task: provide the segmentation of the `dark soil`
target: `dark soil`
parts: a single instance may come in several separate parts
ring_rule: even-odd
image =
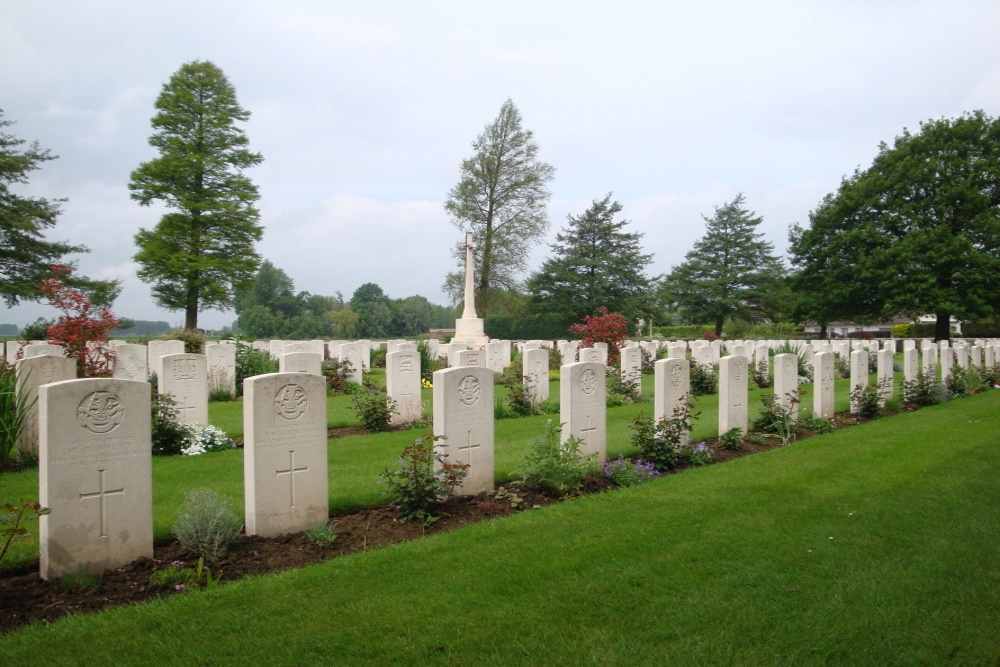
[[[441,508],[438,520],[426,528],[418,522],[401,522],[398,508],[386,506],[330,514],[335,523],[336,540],[327,548],[318,547],[302,533],[274,538],[239,536],[225,558],[209,565],[213,576],[224,583],[246,576],[303,567],[343,555],[375,549],[399,542],[416,539],[487,519],[499,518],[566,500],[532,490],[508,485],[491,494],[449,499]],[[183,552],[175,541],[155,545],[153,559],[143,559],[104,574],[88,582],[46,582],[39,578],[37,561],[0,574],[0,633],[36,621],[47,623],[71,613],[91,611],[181,593],[169,587],[156,587],[149,582],[153,572],[178,561],[193,567],[199,559]],[[761,442],[745,441],[739,451],[720,449],[714,439],[707,440],[714,462],[721,462],[775,448],[782,444],[776,437]],[[590,481],[579,495],[613,489],[612,482],[599,478]],[[838,414],[838,429],[864,421]],[[331,437],[344,437],[351,429],[331,429]],[[797,440],[812,436],[812,432],[799,432]]]

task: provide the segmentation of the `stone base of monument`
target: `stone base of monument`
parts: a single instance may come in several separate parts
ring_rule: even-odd
[[[456,320],[456,328],[452,341],[464,340],[468,341],[476,348],[484,348],[489,341],[489,337],[484,332],[484,320],[480,318],[462,318]]]

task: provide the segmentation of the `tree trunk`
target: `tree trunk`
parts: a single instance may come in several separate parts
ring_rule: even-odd
[[[819,339],[824,340],[829,340],[828,323],[821,323],[820,326]]]
[[[724,318],[721,314],[716,320],[715,331],[715,335],[721,337],[723,328]]]
[[[935,341],[950,340],[950,325],[951,313],[939,313],[936,315],[935,336]]]
[[[185,329],[192,330],[197,330],[198,309],[197,304],[191,305],[189,304],[184,312],[186,313],[185,320]]]

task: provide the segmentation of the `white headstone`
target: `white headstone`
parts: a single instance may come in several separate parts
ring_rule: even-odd
[[[244,470],[246,534],[267,537],[304,531],[328,520],[327,405],[325,379],[320,376],[302,373],[276,373],[244,379]]]
[[[48,343],[33,343],[23,347],[23,358],[30,358],[38,356],[50,356],[65,357],[65,350],[62,346]]]
[[[562,424],[562,438],[564,442],[572,435],[582,440],[580,450],[583,456],[594,454],[599,464],[606,459],[606,365],[602,363],[588,362],[577,362],[561,366],[560,374],[560,420]]]
[[[236,386],[236,347],[231,344],[209,344],[205,346],[208,369],[208,379],[210,390],[225,390],[235,394]]]
[[[457,358],[459,367],[488,367],[482,351],[478,350],[463,350],[458,353]]]
[[[730,355],[719,360],[719,436],[734,428],[739,428],[741,433],[746,433],[748,424],[748,408],[749,366],[748,359],[741,355]]]
[[[541,348],[527,350],[523,355],[522,368],[523,383],[532,405],[536,406],[549,399],[549,350]]]
[[[41,385],[73,379],[77,378],[77,365],[75,360],[66,357],[43,355],[16,360],[15,371],[17,382],[17,393],[19,400],[23,400],[27,408],[17,446],[18,450],[33,453],[38,453],[39,431],[38,389]]]
[[[273,359],[278,360],[281,355],[285,353],[285,341],[276,339],[268,340],[268,351]]]
[[[594,349],[598,350],[600,354],[600,363],[607,365],[608,358],[608,344],[603,342],[595,342],[593,345]]]
[[[115,347],[115,359],[113,369],[113,378],[140,381],[147,381],[149,373],[148,360],[148,350],[146,346],[135,344],[120,344]]]
[[[951,374],[952,369],[955,364],[955,351],[947,347],[942,347],[940,351],[940,361],[941,381],[947,381]],[[940,341],[943,343],[947,343],[947,341]]]
[[[793,353],[783,353],[774,356],[774,398],[775,402],[789,411],[792,419],[797,421],[799,402],[798,367],[798,355]]]
[[[956,365],[960,368],[965,369],[969,367],[968,355],[968,347],[964,345],[956,345],[953,351]]]
[[[150,340],[147,345],[147,367],[151,373],[158,373],[160,366],[160,359],[164,356],[172,354],[181,354],[185,353],[184,342],[179,340]]]
[[[564,364],[573,363],[577,361],[577,342],[567,342],[559,346],[562,362]]]
[[[829,420],[833,418],[835,407],[834,384],[834,353],[826,352],[815,354],[813,359],[814,381],[814,393],[813,412],[816,417]]]
[[[357,384],[361,384],[363,380],[363,369],[362,348],[360,344],[356,343],[347,343],[340,345],[338,356],[343,363],[345,361],[351,363],[352,372],[349,379]]]
[[[938,347],[931,345],[929,345],[922,348],[923,358],[923,371],[924,375],[931,379],[936,379],[938,370],[937,365],[937,357]]]
[[[278,359],[280,373],[306,373],[316,375],[322,375],[322,356],[313,352],[298,352],[282,354]]]
[[[97,574],[153,554],[150,385],[146,382],[101,378],[63,381],[41,386],[39,391],[40,442],[39,457],[39,503],[52,511],[39,520],[40,576],[47,580],[84,572]]]
[[[903,370],[905,382],[913,382],[917,380],[919,365],[918,352],[915,347],[911,347],[903,349]]]
[[[892,350],[888,349],[883,349],[876,352],[877,358],[877,379],[880,395],[880,403],[884,405],[886,401],[892,398],[894,390],[894,355]]]
[[[976,369],[980,369],[982,365],[982,346],[978,344],[975,344],[969,347],[969,366]]]
[[[596,348],[580,348],[578,351],[578,357],[581,362],[604,364],[603,358],[604,358],[600,350]]]
[[[159,358],[160,365],[158,372],[158,393],[170,395],[176,403],[175,407],[180,421],[208,425],[207,359],[205,355],[191,354],[169,354]]]
[[[641,348],[637,347],[628,347],[621,350],[620,363],[620,369],[621,377],[624,382],[631,382],[641,387],[642,375],[642,359]]]
[[[690,391],[690,361],[683,358],[667,358],[654,362],[654,419],[657,424],[664,418],[668,418],[673,415],[675,408],[683,406]]]
[[[395,401],[398,414],[392,415],[392,424],[400,424],[416,421],[422,419],[421,384],[421,376],[420,357],[415,350],[405,348],[399,351],[389,352],[386,356],[386,390],[389,398]]]
[[[473,495],[494,490],[494,374],[490,369],[483,367],[457,367],[436,371],[433,375],[433,429],[435,436],[445,438],[438,442],[438,448],[447,463],[469,464],[468,474],[456,491],[456,495]],[[440,464],[436,463],[434,468],[439,469]]]
[[[502,373],[505,367],[504,356],[504,343],[499,341],[492,341],[487,343],[485,352],[487,360],[487,366],[496,373]]]
[[[869,351],[862,349],[856,349],[851,352],[850,361],[850,386],[852,396],[850,410],[852,414],[859,412],[860,408],[858,401],[855,398],[855,393],[859,388],[864,388],[868,386],[869,378]]]

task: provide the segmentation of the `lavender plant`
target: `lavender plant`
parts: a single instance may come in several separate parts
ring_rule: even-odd
[[[661,472],[657,471],[653,463],[644,461],[640,459],[633,460],[625,458],[623,454],[619,454],[617,458],[608,460],[603,464],[602,469],[604,476],[612,481],[620,487],[630,487],[662,476]]]

